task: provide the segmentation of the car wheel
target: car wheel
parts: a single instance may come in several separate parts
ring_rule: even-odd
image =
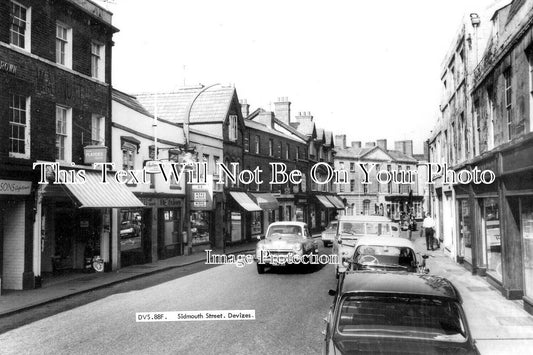
[[[264,274],[265,270],[265,265],[261,264],[257,264],[257,270],[258,274]]]

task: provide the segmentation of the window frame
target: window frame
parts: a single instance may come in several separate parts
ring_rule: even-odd
[[[91,41],[91,77],[101,81],[105,81],[105,44],[95,41]],[[98,49],[98,53],[95,53],[94,50],[96,48]]]
[[[31,97],[17,94],[10,94],[11,98],[9,106],[10,113],[9,118],[10,133],[9,134],[9,157],[18,158],[29,159],[31,155]],[[12,140],[17,140],[19,145],[22,140],[24,146],[24,152],[22,153],[18,151],[16,152],[12,150]],[[20,113],[24,112],[24,123],[18,122],[14,120],[15,110],[16,110]],[[23,140],[19,137],[13,138],[14,127],[18,127],[17,130],[20,134],[19,130],[21,126],[24,130]],[[18,98],[19,105],[15,108],[15,97]],[[21,100],[23,97],[24,108],[20,107]]]
[[[92,114],[91,121],[91,144],[94,145],[99,145],[104,146],[105,144],[105,116],[97,114]],[[95,125],[95,122],[99,122],[99,123]]]
[[[55,157],[56,161],[67,162],[71,162],[72,158],[72,108],[62,105],[56,105],[55,125],[56,147]],[[64,118],[64,132],[58,132],[58,115],[59,111],[64,112],[64,116],[61,118]],[[61,151],[58,146],[58,136],[63,138],[62,144],[59,145],[62,149],[62,159],[61,156]]]
[[[56,45],[56,64],[64,66],[72,70],[72,28],[61,22],[56,22],[56,37],[55,41]],[[64,30],[65,38],[59,36],[59,29]],[[60,51],[60,46],[63,51],[63,58],[59,57]]]
[[[503,73],[504,77],[504,92],[505,102],[506,116],[507,134],[508,140],[511,140],[512,118],[512,75],[511,68],[507,68]]]
[[[31,8],[24,5],[15,1],[10,1],[10,19],[9,40],[9,44],[18,48],[22,49],[26,51],[31,52]],[[15,22],[15,18],[24,23],[23,29],[25,33],[16,32],[19,40],[17,43],[14,43],[12,34],[15,32],[13,27],[17,25],[17,29],[23,26],[18,26]],[[14,7],[19,7],[25,10],[25,18],[23,19],[15,17],[14,11]],[[21,37],[23,37],[23,46],[21,46],[19,42]]]

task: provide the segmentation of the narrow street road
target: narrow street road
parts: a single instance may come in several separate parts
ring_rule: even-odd
[[[259,276],[254,265],[239,268],[233,265],[223,265],[144,289],[112,295],[102,299],[35,322],[0,335],[0,354],[85,353],[144,353],[203,354],[226,353],[236,354],[269,353],[274,350],[278,353],[321,353],[323,318],[327,313],[331,300],[326,291],[335,286],[333,267],[329,266],[312,270],[297,268],[273,270]],[[256,320],[141,323],[135,322],[135,313],[149,311],[195,311],[199,310],[255,310]]]

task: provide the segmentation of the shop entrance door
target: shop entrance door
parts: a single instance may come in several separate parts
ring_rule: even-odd
[[[522,222],[523,254],[524,289],[524,295],[533,299],[533,198],[522,199],[522,213],[521,218]]]
[[[56,272],[60,270],[69,269],[73,269],[73,216],[70,212],[57,211],[55,217],[55,251],[52,257],[52,263],[53,271]]]

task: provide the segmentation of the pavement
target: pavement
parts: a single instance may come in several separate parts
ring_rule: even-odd
[[[426,251],[425,238],[418,237],[418,233],[413,233],[413,241],[417,250],[422,253],[426,253],[430,256],[427,260],[427,266],[430,270],[430,273],[445,277],[453,283],[460,293],[463,299],[463,305],[467,318],[469,326],[481,355],[506,354],[520,355],[533,354],[533,317],[523,309],[523,302],[518,300],[508,300],[495,288],[488,283],[484,277],[473,275],[461,265],[454,262],[447,254],[443,247],[434,251]]]
[[[44,282],[42,287],[36,289],[20,291],[3,291],[0,297],[0,318],[19,312],[83,293],[106,287],[133,279],[168,270],[206,261],[206,253],[201,252],[186,256],[179,256],[140,265],[134,265],[122,268],[113,272],[97,273],[73,273],[59,276]],[[226,254],[235,254],[249,252],[254,250],[258,241],[252,241],[246,243],[225,248]],[[213,248],[212,254],[222,254],[222,249]]]

